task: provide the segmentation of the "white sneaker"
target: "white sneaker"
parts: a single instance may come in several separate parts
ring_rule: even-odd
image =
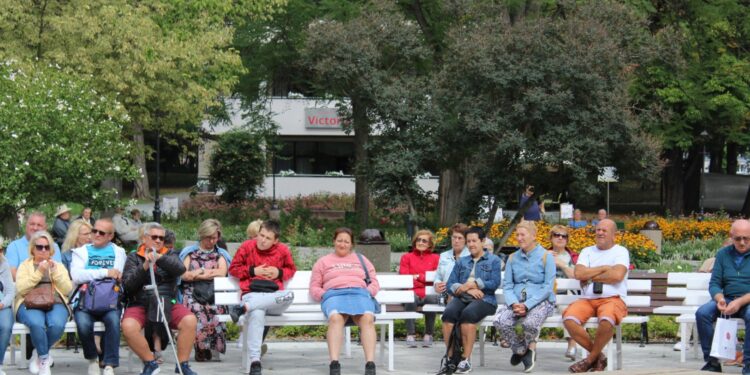
[[[89,360],[89,364],[87,374],[90,375],[100,375],[100,368],[97,360]]]
[[[50,369],[51,363],[51,359],[52,358],[48,357],[39,360],[39,371],[38,375],[51,375],[51,371]]]
[[[114,370],[112,366],[106,366],[103,371],[102,375],[114,375]]]
[[[683,347],[682,343],[683,342],[679,341],[675,343],[673,347],[673,351],[681,351]]]
[[[36,349],[33,349],[31,356],[29,360],[29,372],[32,374],[37,375],[39,372],[39,362],[38,355]]]

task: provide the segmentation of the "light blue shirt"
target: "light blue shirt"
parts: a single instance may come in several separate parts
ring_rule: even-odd
[[[503,294],[505,299],[505,303],[509,306],[519,302],[524,289],[526,293],[526,299],[524,303],[529,310],[541,302],[545,300],[555,303],[555,294],[553,291],[556,274],[556,267],[553,256],[551,254],[546,257],[546,260],[543,265],[543,256],[548,251],[539,245],[527,255],[523,250],[519,250],[512,254],[512,258],[506,263],[505,274],[503,278]]]
[[[446,282],[450,276],[451,273],[456,263],[456,259],[454,259],[454,251],[452,248],[447,251],[441,253],[439,259],[439,263],[435,275],[434,282]],[[471,254],[470,253],[467,247],[464,247],[462,251],[458,258],[468,256]]]
[[[29,240],[23,235],[22,237],[10,243],[6,250],[6,258],[11,268],[18,268],[21,262],[29,258]],[[53,242],[52,244],[55,250],[52,259],[58,262],[62,263],[61,252],[57,244]]]

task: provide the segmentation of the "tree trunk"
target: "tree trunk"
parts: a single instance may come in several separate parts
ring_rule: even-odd
[[[689,151],[686,169],[684,179],[684,208],[686,213],[700,212],[702,204],[700,197],[701,173],[701,169],[703,166],[702,150],[699,146],[695,146]]]
[[[463,160],[457,168],[450,168],[441,172],[439,184],[439,218],[441,226],[450,226],[462,220],[468,195],[476,184],[476,179],[470,169],[470,164],[468,160]]]
[[[712,146],[710,151],[708,155],[710,156],[709,169],[709,173],[723,173],[722,163],[724,159],[724,142],[720,142],[719,144]],[[703,155],[701,155],[700,159],[699,167],[703,167],[704,163],[703,159]]]
[[[357,221],[360,230],[367,229],[369,218],[369,198],[368,173],[369,167],[367,147],[369,136],[369,123],[366,113],[367,108],[359,99],[351,98],[354,135],[355,159],[356,166],[355,169],[355,209]]]
[[[667,163],[663,175],[665,190],[665,198],[664,207],[666,212],[671,215],[681,215],[683,212],[684,189],[683,184],[683,168],[682,151],[678,149],[670,149],[663,152]]]
[[[7,207],[9,208],[0,209],[0,223],[2,223],[2,236],[6,239],[14,239],[18,236],[19,226],[18,218],[17,213],[12,207]]]
[[[149,199],[151,198],[149,190],[149,181],[147,173],[145,152],[146,152],[143,130],[142,124],[134,124],[133,132],[133,138],[135,149],[133,153],[134,163],[136,167],[141,173],[141,177],[137,177],[134,181],[134,188],[131,197],[135,199]]]
[[[733,142],[727,142],[726,161],[726,174],[731,175],[736,175],[738,167],[738,163],[737,159],[738,155],[738,144]]]

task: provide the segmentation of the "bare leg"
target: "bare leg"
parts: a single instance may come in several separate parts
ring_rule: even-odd
[[[454,323],[443,322],[442,327],[443,337],[446,347],[449,347],[450,343],[450,336],[454,326]],[[452,353],[452,348],[450,349],[448,353],[450,356]]]
[[[343,335],[343,330],[347,317],[341,314],[336,313],[329,316],[328,328],[326,337],[328,346],[329,356],[332,361],[338,361],[342,343]]]
[[[564,325],[568,332],[571,338],[587,351],[591,352],[594,344],[585,328],[581,325],[572,320],[568,319],[569,320],[564,320]]]
[[[360,336],[365,356],[366,362],[374,361],[375,356],[376,334],[373,315],[369,314],[365,314],[357,316],[353,316],[353,320],[360,327]]]
[[[122,331],[128,345],[135,354],[144,362],[154,360],[153,354],[150,350],[145,336],[141,333],[142,327],[137,320],[130,318],[124,318],[121,324]]]
[[[588,358],[590,358],[589,363],[593,363],[601,354],[603,349],[611,339],[614,334],[614,327],[609,321],[605,320],[601,320],[598,326],[595,336],[594,342]]]
[[[194,344],[196,335],[197,319],[195,315],[188,315],[181,319],[178,328],[179,334],[177,338],[177,346],[178,358],[180,362],[184,362],[188,361]]]
[[[462,323],[460,327],[461,331],[464,357],[468,359],[470,358],[473,350],[473,345],[475,341],[476,337],[476,324]]]

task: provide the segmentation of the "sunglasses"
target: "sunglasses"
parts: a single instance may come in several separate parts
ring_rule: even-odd
[[[736,242],[746,242],[750,243],[750,236],[736,236],[738,237],[733,237],[733,240]]]
[[[99,230],[94,228],[94,229],[91,230],[91,233],[95,235],[99,235],[103,236],[111,234],[111,232],[107,232]]]
[[[43,245],[35,244],[35,249],[39,251],[49,251],[50,249],[50,245]]]
[[[163,242],[165,240],[165,236],[154,235],[150,235],[150,238],[154,241],[159,241]]]
[[[554,232],[552,234],[553,237],[567,239],[569,236],[566,234]]]
[[[419,243],[424,243],[428,244],[432,241],[429,240],[431,239],[419,238],[414,242]]]

